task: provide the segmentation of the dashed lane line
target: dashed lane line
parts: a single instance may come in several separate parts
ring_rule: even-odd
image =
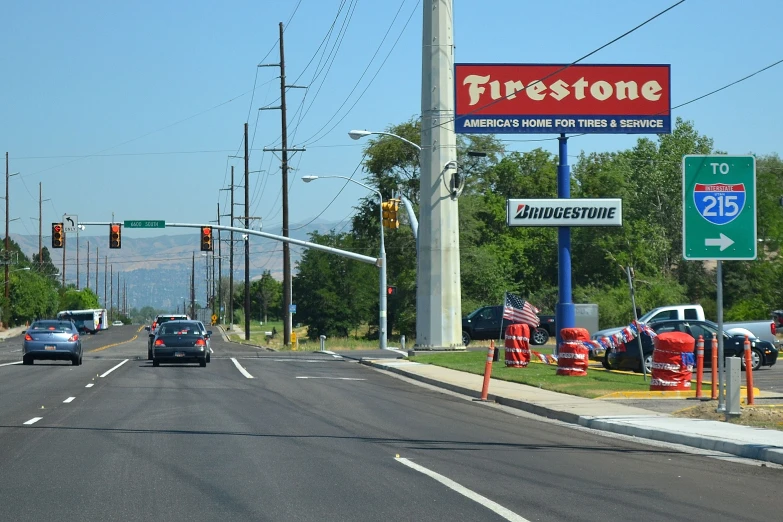
[[[124,360],[99,376],[101,378],[103,378],[107,376],[115,370],[123,365],[129,361],[129,359],[124,359]]]
[[[25,425],[30,425],[34,424],[42,419],[42,417],[35,417],[23,423]]]
[[[76,397],[69,397],[62,402],[64,403],[68,403],[72,402],[75,398]]]
[[[231,360],[239,371],[247,378],[250,379],[254,378],[245,368],[240,365],[236,358],[231,358]]]
[[[94,386],[94,383],[89,383],[91,384],[88,384],[84,387],[89,388],[90,388]]]
[[[501,517],[512,522],[529,522],[528,520],[497,503],[483,496],[440,474],[404,458],[397,456],[395,460],[406,466],[430,477],[456,492],[474,501],[497,514]]]

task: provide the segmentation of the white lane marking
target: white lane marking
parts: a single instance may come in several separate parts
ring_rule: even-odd
[[[23,423],[25,425],[31,425],[36,423],[37,422],[43,418],[41,417],[35,417]]]
[[[210,353],[214,353],[214,352],[210,346]]]
[[[478,503],[507,520],[517,522],[530,522],[523,517],[487,498],[446,477],[413,462],[405,458],[395,457],[395,460],[434,479],[449,488]]]
[[[76,397],[70,397],[66,399],[62,402],[64,403],[68,403],[72,402],[75,398]]]
[[[319,379],[336,380],[359,381],[364,381],[367,379],[363,378],[337,377],[315,376],[297,376],[296,379]]]
[[[312,363],[330,363],[334,361],[328,359],[311,359],[291,358],[288,359],[273,359],[274,362],[289,362]]]
[[[124,359],[124,360],[104,373],[100,375],[100,379],[105,377],[124,364],[128,362],[129,359]]]
[[[231,358],[232,361],[236,367],[245,377],[250,379],[255,378],[250,374],[249,374],[245,368],[240,365],[236,358]]]
[[[93,386],[95,385],[92,383],[88,384],[87,383],[86,388],[94,387]]]
[[[0,364],[0,367],[5,366],[13,365],[22,364],[22,361],[18,361],[16,362],[6,363]]]

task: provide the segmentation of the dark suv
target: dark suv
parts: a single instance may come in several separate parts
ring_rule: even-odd
[[[155,318],[151,326],[144,328],[149,332],[148,345],[148,360],[152,360],[152,344],[158,328],[163,323],[174,320],[190,320],[189,316],[185,314],[158,314]]]
[[[506,327],[514,323],[507,319],[502,318],[503,310],[502,305],[481,307],[462,319],[462,342],[466,346],[473,340],[502,339],[505,332]],[[540,323],[539,327],[532,331],[530,342],[534,345],[544,345],[550,337],[555,335],[555,328],[554,317],[539,315]]]

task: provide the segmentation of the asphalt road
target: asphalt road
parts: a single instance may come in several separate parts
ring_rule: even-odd
[[[64,363],[6,364],[20,358],[13,339],[0,344],[0,499],[4,520],[290,520],[294,521],[399,520],[552,520],[607,521],[778,520],[780,511],[776,492],[783,488],[783,470],[677,452],[514,414],[498,408],[414,385],[338,356],[307,353],[271,353],[214,338],[212,361],[205,369],[194,365],[165,365],[154,369],[146,359],[146,331],[134,339],[136,327],[118,327],[86,339],[84,364],[77,368]]]

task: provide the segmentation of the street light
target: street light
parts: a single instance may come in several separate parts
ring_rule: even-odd
[[[380,191],[363,183],[348,177],[336,175],[324,176],[312,176],[302,176],[301,179],[306,183],[322,178],[328,178],[343,179],[354,183],[376,193],[379,198],[380,252],[381,266],[379,300],[379,346],[381,350],[387,349],[387,296],[386,292],[387,272],[387,266],[384,240],[383,219],[383,197]],[[366,131],[355,131],[358,132],[368,132]]]
[[[405,142],[415,147],[418,151],[422,150],[421,146],[410,141],[398,135],[392,133],[376,131],[358,130],[351,130],[348,134],[353,140],[358,140],[369,135],[381,135],[390,136],[396,138]]]

